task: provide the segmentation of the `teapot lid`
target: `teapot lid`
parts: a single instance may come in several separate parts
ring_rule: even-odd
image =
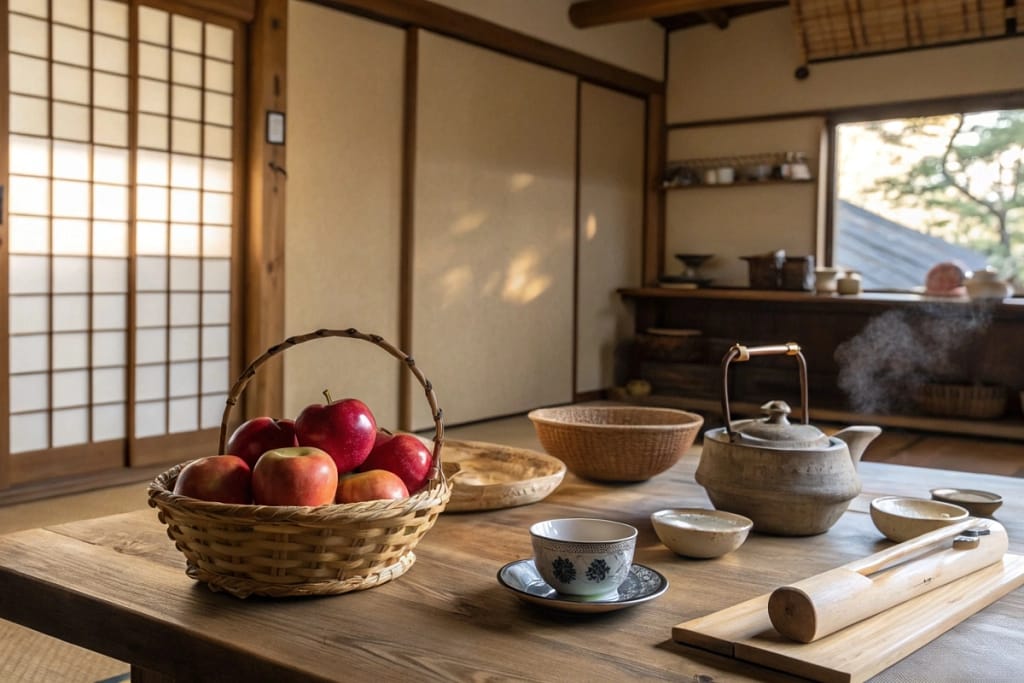
[[[733,442],[775,448],[806,449],[829,447],[830,438],[816,427],[809,424],[791,424],[787,417],[791,412],[791,408],[785,401],[776,400],[763,404],[760,409],[769,417],[765,419],[750,420],[733,427]]]

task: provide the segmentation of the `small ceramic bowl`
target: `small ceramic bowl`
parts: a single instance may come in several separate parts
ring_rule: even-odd
[[[1003,503],[1002,497],[997,494],[985,491],[969,489],[941,488],[930,490],[932,498],[938,501],[955,504],[966,509],[972,516],[991,516]]]
[[[753,525],[750,519],[740,515],[718,510],[695,508],[662,509],[651,515],[651,522],[660,541],[670,549],[680,555],[693,558],[712,558],[721,556],[738,548],[746,539]]]
[[[902,542],[939,528],[967,519],[971,515],[965,508],[953,504],[932,500],[893,496],[887,496],[873,499],[870,505],[870,515],[873,522],[880,532],[889,539],[896,542]]]
[[[538,522],[530,527],[535,565],[543,580],[561,594],[585,597],[601,597],[615,592],[628,576],[634,553],[638,530],[630,525],[609,520],[582,518],[565,518]]]

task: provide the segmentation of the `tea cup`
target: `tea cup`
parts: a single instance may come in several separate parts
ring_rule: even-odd
[[[638,531],[631,525],[609,520],[585,518],[564,518],[537,522],[530,527],[535,566],[544,581],[561,594],[590,598],[600,598],[614,593],[628,577],[632,563]]]

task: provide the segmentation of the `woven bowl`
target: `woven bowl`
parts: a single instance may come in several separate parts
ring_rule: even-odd
[[[672,467],[693,444],[703,423],[703,418],[696,414],[676,409],[632,406],[567,406],[532,410],[528,415],[545,450],[565,463],[568,470],[581,477],[592,480],[625,482],[646,480]]]
[[[916,396],[918,404],[926,413],[937,416],[977,419],[994,419],[1002,416],[1006,410],[1008,395],[1006,387],[986,385],[926,384],[919,387]]]
[[[452,484],[452,494],[444,512],[477,511],[499,509],[531,504],[544,499],[561,484],[566,470],[564,462],[545,453],[486,442],[447,440],[444,445],[444,470]]]
[[[186,463],[178,464],[156,477],[148,487],[149,504],[158,510],[159,519],[167,525],[167,534],[186,558],[186,575],[240,598],[252,595],[279,597],[338,594],[377,586],[404,574],[415,562],[414,548],[435,523],[453,492],[441,469],[443,426],[431,384],[408,356],[378,336],[351,330],[321,330],[288,339],[267,351],[244,371],[229,393],[221,429],[219,453],[223,453],[230,411],[258,367],[271,357],[297,344],[329,337],[345,337],[372,342],[400,360],[422,385],[435,421],[434,460],[428,485],[409,498],[311,507],[240,505],[203,501],[173,493],[175,480]]]

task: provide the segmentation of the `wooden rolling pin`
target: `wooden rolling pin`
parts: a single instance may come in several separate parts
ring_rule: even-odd
[[[1008,549],[1008,539],[1004,527],[996,521],[970,518],[962,522],[935,530],[867,557],[775,590],[769,598],[768,611],[772,625],[783,636],[804,643],[808,643],[1001,560]]]

